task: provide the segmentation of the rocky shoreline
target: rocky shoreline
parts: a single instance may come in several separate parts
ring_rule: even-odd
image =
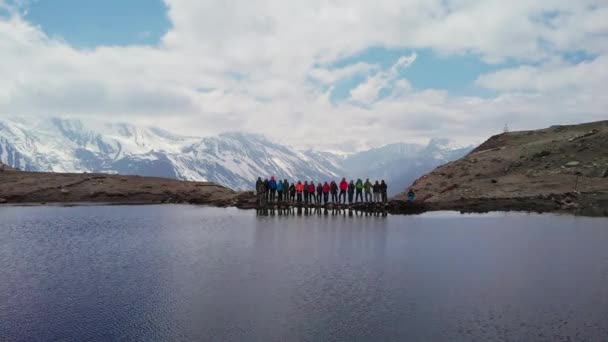
[[[3,169],[0,173],[0,205],[15,206],[60,205],[64,206],[184,204],[203,205],[221,207],[234,207],[247,210],[257,209],[255,193],[251,192],[238,192],[212,183],[202,182],[188,182],[162,178],[100,174],[73,174],[24,172],[12,169]],[[396,215],[412,215],[432,211],[456,211],[464,213],[480,213],[498,211],[545,212],[573,214],[591,216],[608,216],[608,193],[568,193],[548,196],[542,195],[530,197],[496,198],[474,198],[435,202],[431,201],[409,201],[394,199],[385,205],[373,204],[338,205],[328,204],[327,209],[334,210],[380,211]],[[284,209],[295,205],[275,204],[265,209]]]

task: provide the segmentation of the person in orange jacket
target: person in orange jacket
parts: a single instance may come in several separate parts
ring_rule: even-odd
[[[300,203],[302,202],[302,195],[304,190],[304,186],[301,181],[298,181],[295,188],[297,197],[297,202]]]

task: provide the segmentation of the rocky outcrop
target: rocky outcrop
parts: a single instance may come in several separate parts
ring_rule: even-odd
[[[542,211],[562,211],[608,215],[608,121],[568,126],[555,126],[542,130],[506,133],[494,136],[460,160],[443,165],[415,181],[411,187],[417,194],[417,201],[423,202],[431,210],[449,209],[467,211],[515,210]],[[405,201],[405,194],[399,194],[396,199]]]

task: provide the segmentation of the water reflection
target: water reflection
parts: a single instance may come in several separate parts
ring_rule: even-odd
[[[299,206],[297,207],[265,208],[255,210],[257,215],[258,216],[264,217],[285,216],[328,216],[369,217],[388,217],[388,210],[360,210],[349,208],[332,208],[316,206],[318,207],[305,207]]]

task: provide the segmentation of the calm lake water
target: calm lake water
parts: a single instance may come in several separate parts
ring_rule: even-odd
[[[0,341],[474,341],[608,341],[608,220],[546,215],[500,214],[465,216],[447,213],[417,216],[360,217],[326,216],[257,217],[254,211],[178,206],[139,206],[131,207],[60,207],[0,208]]]

